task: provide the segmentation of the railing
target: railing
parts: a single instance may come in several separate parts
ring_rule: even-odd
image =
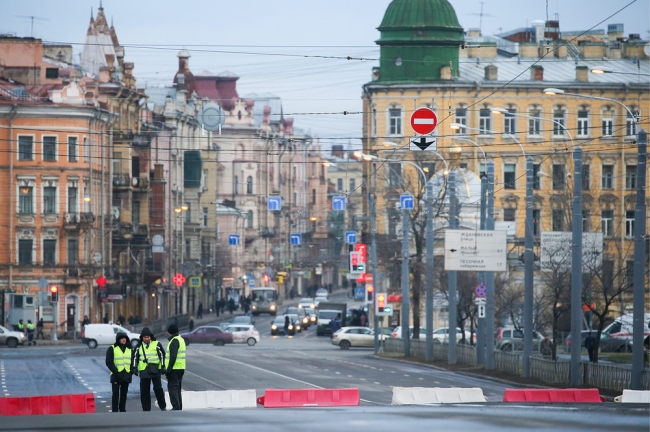
[[[495,369],[500,371],[518,375],[520,372],[520,355],[496,350],[494,352]]]
[[[457,360],[458,362],[474,366],[476,366],[476,347],[474,346],[461,344],[457,344],[456,348],[457,356]]]
[[[582,362],[581,366],[584,368],[584,385],[602,388],[621,391],[630,387],[631,381],[631,368],[619,366],[586,362]],[[643,388],[650,390],[650,371],[644,370],[642,381]]]
[[[448,358],[448,343],[437,343],[433,342],[433,348],[434,360],[447,360]]]
[[[128,174],[113,174],[113,185],[116,186],[126,187],[130,186],[130,175]]]
[[[562,384],[570,382],[570,361],[555,361],[538,357],[532,356],[530,358],[530,376],[550,384]]]
[[[145,189],[149,187],[149,178],[147,177],[133,177],[131,180],[132,187],[136,188]]]
[[[95,217],[93,213],[87,212],[81,213],[65,213],[65,224],[91,224],[95,222]]]

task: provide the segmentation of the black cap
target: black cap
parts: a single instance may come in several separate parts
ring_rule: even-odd
[[[154,335],[151,330],[147,327],[144,327],[141,332],[140,336],[141,338],[145,336],[149,336],[153,338],[154,336]]]
[[[167,332],[168,330],[168,334],[169,333],[173,335],[178,334],[178,332],[179,330],[177,325],[173,324],[169,325]]]

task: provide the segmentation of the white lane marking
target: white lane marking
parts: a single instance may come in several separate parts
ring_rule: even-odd
[[[340,372],[336,371],[338,372],[335,372],[335,374],[340,375]]]
[[[190,374],[200,379],[224,390],[228,390],[227,388],[220,385],[214,382],[200,376],[196,374],[186,370],[185,372],[186,374]]]
[[[347,375],[347,377],[351,378],[354,376],[352,375]]]
[[[411,375],[405,374],[404,375],[405,377],[409,377]]]
[[[380,385],[380,383],[378,382],[373,382],[375,383],[373,384]]]

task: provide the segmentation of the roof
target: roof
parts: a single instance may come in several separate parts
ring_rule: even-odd
[[[385,13],[379,29],[381,31],[391,28],[410,27],[452,27],[461,28],[455,10],[448,0],[393,0],[389,5]]]

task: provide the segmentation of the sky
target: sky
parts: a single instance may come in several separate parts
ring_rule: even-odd
[[[176,55],[183,46],[191,52],[190,68],[195,75],[207,70],[215,74],[228,70],[239,76],[238,95],[270,93],[282,97],[284,114],[295,118],[294,126],[321,139],[325,148],[330,144],[360,145],[361,127],[361,86],[370,80],[372,67],[378,65],[379,50],[375,42],[380,36],[377,29],[390,0],[239,0],[235,1],[215,0],[103,0],[104,11],[110,23],[112,17],[120,43],[125,46],[125,60],[135,63],[134,73],[138,87],[171,85],[178,63]],[[625,34],[639,33],[646,41],[650,35],[650,2],[646,0],[505,0],[450,0],[464,29],[481,27],[485,36],[525,26],[532,21],[547,18],[559,18],[561,31],[604,29],[610,23],[625,23]],[[0,0],[2,11],[0,15],[0,32],[30,37],[33,16],[33,35],[46,41],[73,44],[78,62],[92,10],[96,15],[100,0],[66,0],[62,2],[47,0]]]

